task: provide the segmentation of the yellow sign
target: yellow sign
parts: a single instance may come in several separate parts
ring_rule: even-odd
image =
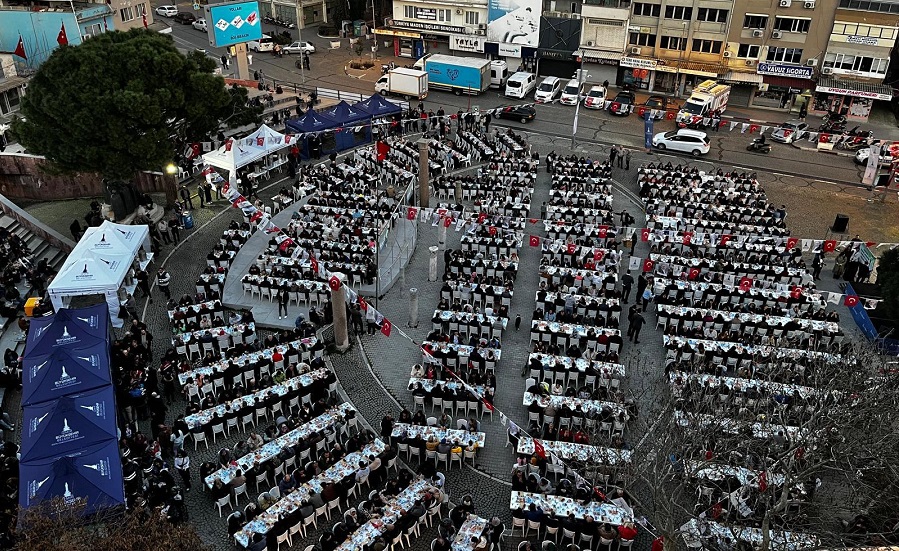
[[[375,34],[382,35],[402,37],[411,38],[420,38],[420,33],[413,32],[399,31],[394,30],[390,29],[375,29]]]

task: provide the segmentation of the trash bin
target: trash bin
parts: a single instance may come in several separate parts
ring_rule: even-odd
[[[183,214],[181,219],[184,229],[192,229],[194,225],[194,220],[191,212],[187,212]]]

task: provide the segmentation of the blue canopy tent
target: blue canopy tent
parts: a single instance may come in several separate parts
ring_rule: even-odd
[[[31,461],[67,455],[110,439],[117,440],[118,434],[116,420],[115,395],[112,385],[86,393],[76,394],[24,408],[21,462]]]
[[[106,304],[98,304],[90,307],[77,309],[60,309],[55,315],[48,317],[34,318],[31,322],[28,333],[24,357],[29,358],[32,354],[45,355],[57,347],[65,347],[82,348],[92,346],[100,342],[107,343],[109,331],[109,311]]]
[[[107,346],[104,341],[84,348],[58,347],[49,350],[49,353],[41,355],[34,353],[23,359],[23,388],[22,405],[27,406],[58,399],[66,395],[90,391],[111,384],[111,378]]]
[[[292,119],[287,122],[286,129],[287,133],[303,134],[318,133],[331,129],[336,128],[337,124],[331,119],[323,117],[313,109],[309,109],[303,116],[296,119]],[[304,136],[302,142],[301,154],[303,158],[310,158],[313,153],[310,142],[311,138],[308,136]],[[326,150],[324,142],[326,138],[324,134],[317,134],[322,146],[320,153],[329,153],[335,150],[333,146]]]
[[[381,95],[376,93],[366,100],[355,103],[352,107],[365,111],[370,117],[375,118],[385,117],[402,112],[402,108],[398,105],[384,99]]]
[[[370,142],[371,138],[371,129],[370,125],[371,115],[363,109],[351,106],[342,99],[338,104],[320,113],[322,117],[334,121],[337,127],[343,127],[340,131],[336,130],[334,135],[337,150],[340,151]],[[357,125],[362,126],[358,131],[352,127]]]
[[[84,447],[69,455],[24,462],[19,465],[19,488],[20,505],[23,509],[58,496],[62,497],[67,504],[74,504],[81,500],[86,501],[85,513],[90,514],[104,508],[122,505],[125,501],[121,462],[117,440],[113,438],[89,447]]]

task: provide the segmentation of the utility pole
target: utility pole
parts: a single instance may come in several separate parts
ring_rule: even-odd
[[[577,94],[578,94],[573,122],[571,140],[571,148],[574,149],[576,144],[576,134],[578,125],[579,109],[581,102],[581,92],[585,76],[584,71],[584,50],[580,50],[580,68],[578,72],[578,89]]]
[[[302,0],[296,0],[296,13],[298,36],[298,40],[300,44],[301,51],[300,58],[301,80],[302,84],[306,84],[305,73],[305,68],[304,59],[307,54],[303,50],[302,30],[304,26],[304,17],[302,11]]]
[[[373,20],[372,31],[373,43],[371,49],[371,58],[374,63],[375,58],[375,54],[377,50],[377,38],[376,34],[377,22],[377,15],[375,7],[375,0],[372,0],[372,12]]]

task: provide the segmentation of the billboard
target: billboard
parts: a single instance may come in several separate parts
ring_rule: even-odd
[[[262,35],[261,19],[257,2],[238,1],[208,5],[204,7],[207,24],[207,30],[211,45],[217,47],[223,47],[260,39]]]
[[[487,40],[491,42],[521,45],[536,48],[539,43],[539,31],[542,0],[488,0],[488,13]]]

